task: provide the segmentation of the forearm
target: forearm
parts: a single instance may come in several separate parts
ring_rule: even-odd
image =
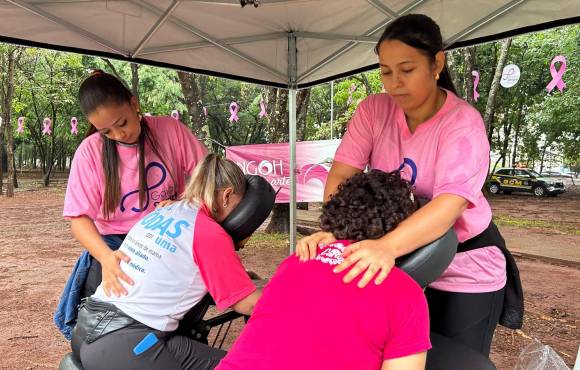
[[[336,192],[340,184],[341,184],[351,177],[357,173],[361,172],[363,171],[359,169],[339,162],[334,162],[331,168],[325,184],[324,195],[323,201],[326,202],[330,199],[330,196]]]
[[[232,306],[235,311],[244,315],[251,315],[256,304],[262,294],[262,288],[257,288],[254,292],[244,298]]]
[[[395,229],[378,240],[381,246],[389,248],[393,248],[395,257],[399,257],[405,255],[435,240],[440,237],[451,228],[467,207],[468,203],[465,199],[459,196],[450,194],[442,194],[431,201],[423,207],[418,210],[398,225]]]
[[[103,258],[108,254],[112,252],[111,250],[103,240],[94,223],[88,216],[81,216],[80,217],[76,217],[71,220],[71,230],[75,239],[81,243],[89,252],[92,256],[102,263]]]

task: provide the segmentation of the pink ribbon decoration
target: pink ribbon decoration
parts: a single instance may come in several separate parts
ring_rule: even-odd
[[[74,135],[78,134],[77,126],[78,124],[78,119],[76,117],[72,117],[71,120],[71,134],[75,134]]]
[[[208,116],[208,112],[207,107],[204,106],[203,109],[203,113],[206,118]]]
[[[52,134],[51,125],[51,119],[49,118],[45,118],[43,122],[43,126],[44,126],[42,133],[46,135],[50,135]]]
[[[552,59],[550,67],[550,73],[552,77],[552,81],[548,84],[546,88],[549,94],[557,86],[561,93],[566,86],[566,85],[562,78],[562,77],[566,71],[566,58],[562,55],[558,55]],[[562,67],[556,72],[555,62],[560,62]]]
[[[348,91],[349,91],[349,97],[347,103],[347,105],[350,105],[352,102],[352,94],[356,91],[357,87],[353,82],[350,87]]]
[[[175,120],[179,120],[179,114],[178,110],[172,110],[171,115],[171,117],[175,119]]]
[[[480,80],[480,75],[478,71],[474,70],[471,75],[475,77],[473,84],[473,95],[474,101],[478,102],[476,101],[479,99],[480,95],[477,91],[477,87]]]
[[[238,122],[239,118],[237,115],[238,110],[239,112],[239,107],[237,103],[235,102],[231,102],[229,109],[229,110],[231,114],[229,120],[231,122],[235,121]]]
[[[261,110],[259,114],[259,117],[262,118],[267,117],[266,107],[265,106],[264,100],[262,97],[260,100],[260,106]]]
[[[24,122],[25,118],[23,117],[19,117],[17,121],[18,123],[18,127],[16,131],[18,133],[23,133],[24,131]]]

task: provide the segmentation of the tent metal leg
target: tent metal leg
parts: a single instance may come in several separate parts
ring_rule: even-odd
[[[290,163],[290,208],[290,246],[289,253],[293,254],[295,250],[296,240],[296,214],[297,210],[296,208],[297,204],[296,199],[296,105],[297,89],[290,89],[288,97],[289,107],[288,105],[289,119],[289,131]]]

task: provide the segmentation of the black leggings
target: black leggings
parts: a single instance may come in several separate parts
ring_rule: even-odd
[[[136,323],[122,329],[109,333],[89,344],[82,342],[79,349],[73,348],[75,354],[80,360],[85,370],[109,370],[113,369],[136,370],[146,369],[151,370],[205,370],[214,369],[227,352],[213,348],[189,338],[171,333],[157,331],[142,324]],[[133,350],[151,332],[160,340],[141,354],[136,355]]]
[[[490,293],[465,293],[449,292],[428,288],[425,292],[429,307],[431,330],[435,332],[458,341],[488,357],[494,332],[498,322],[503,306],[505,288]]]

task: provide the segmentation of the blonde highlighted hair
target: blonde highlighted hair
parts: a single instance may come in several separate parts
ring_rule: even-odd
[[[213,217],[216,217],[216,210],[218,205],[216,199],[219,191],[229,187],[233,187],[233,192],[243,197],[246,191],[246,179],[240,167],[230,160],[222,158],[213,153],[209,153],[196,167],[187,185],[182,199],[195,203],[202,203],[209,207]]]

